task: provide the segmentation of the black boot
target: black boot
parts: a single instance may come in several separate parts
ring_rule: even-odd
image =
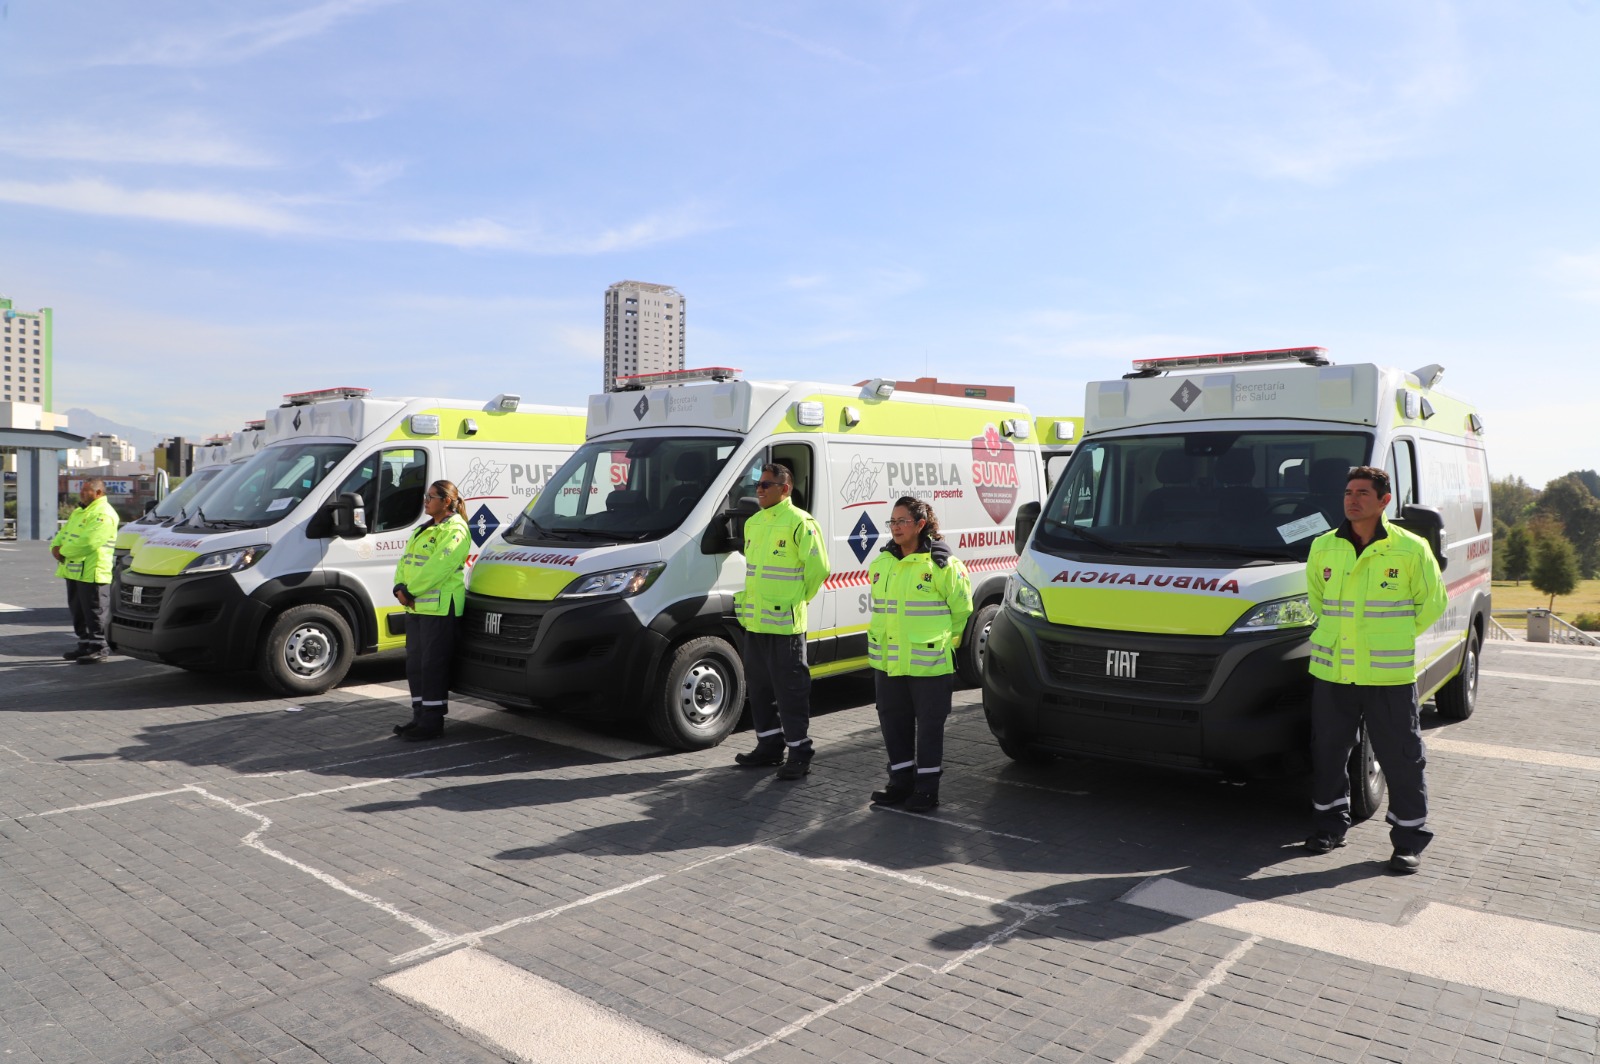
[[[763,738],[758,740],[756,747],[751,752],[735,754],[735,762],[742,767],[771,767],[780,765],[784,762],[785,745],[781,738],[769,739]]]
[[[888,782],[884,789],[872,792],[870,802],[874,805],[895,806],[903,803],[913,794],[915,773],[913,769],[904,769],[900,770],[890,770]]]
[[[401,738],[407,741],[425,741],[439,738],[442,734],[445,714],[445,710],[431,709],[420,710],[420,718],[415,727],[401,734]]]
[[[913,792],[903,807],[907,812],[918,813],[929,812],[939,805],[940,773],[918,773]]]
[[[801,745],[788,747],[787,756],[775,774],[777,779],[790,781],[800,779],[809,773],[809,768],[815,749],[808,739]]]
[[[422,710],[420,704],[420,700],[414,700],[412,704],[412,718],[408,723],[394,725],[394,734],[402,736],[416,728],[421,721]]]

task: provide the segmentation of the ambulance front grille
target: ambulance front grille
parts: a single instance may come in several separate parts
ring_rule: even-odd
[[[1183,696],[1201,696],[1208,690],[1216,666],[1217,655],[1141,651],[1136,658],[1127,657],[1124,648],[1041,641],[1044,662],[1052,681],[1077,689],[1108,693]]]
[[[464,631],[470,639],[477,642],[521,646],[532,646],[537,636],[543,617],[536,615],[502,613],[469,607],[464,614]]]
[[[127,584],[120,584],[116,613],[123,614],[153,616],[159,613],[165,588],[158,586],[143,586],[137,587]],[[137,590],[139,602],[133,601]]]

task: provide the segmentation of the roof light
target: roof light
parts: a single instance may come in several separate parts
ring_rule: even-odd
[[[1414,371],[1412,375],[1416,378],[1422,387],[1432,389],[1444,375],[1445,369],[1441,364],[1433,363],[1422,367]]]
[[[244,430],[260,431],[265,429],[265,419],[257,419],[244,422]]]
[[[363,398],[371,392],[369,388],[343,387],[337,387],[296,393],[285,393],[286,406],[301,406],[320,402]]]
[[[1410,390],[1404,390],[1401,394],[1403,416],[1408,419],[1416,419],[1419,415],[1419,394]]]
[[[1166,371],[1178,369],[1216,368],[1291,362],[1299,362],[1309,365],[1329,365],[1326,349],[1319,347],[1298,347],[1294,348],[1272,349],[1133,360],[1134,372],[1124,377],[1150,377]]]
[[[1072,440],[1075,436],[1075,425],[1070,421],[1057,420],[1053,423],[1054,429],[1054,436],[1057,441],[1067,441]]]
[[[702,381],[723,381],[736,378],[743,370],[727,367],[706,367],[620,376],[615,378],[618,390],[639,390],[656,385],[678,385]]]
[[[491,412],[516,412],[520,403],[520,395],[513,393],[500,393],[487,404],[486,409]]]
[[[440,430],[440,419],[438,414],[414,414],[409,418],[410,432],[414,435],[425,436],[438,434]]]
[[[823,403],[818,401],[803,401],[794,403],[793,409],[796,423],[803,427],[821,427],[825,421],[825,407]]]
[[[1031,428],[1027,421],[1020,419],[1006,419],[1001,422],[1002,434],[1021,440],[1029,439]]]
[[[891,398],[895,390],[896,382],[880,378],[874,378],[865,385],[864,391],[869,396],[874,396],[881,399]]]

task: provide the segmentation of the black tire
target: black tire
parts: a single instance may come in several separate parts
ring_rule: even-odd
[[[1350,786],[1350,813],[1352,822],[1359,823],[1371,818],[1382,808],[1387,792],[1387,781],[1373,751],[1367,731],[1364,724],[1359,731],[1356,743],[1352,751],[1348,769]]]
[[[1054,759],[1052,755],[1035,747],[1023,737],[997,719],[986,705],[984,709],[987,724],[999,747],[1006,756],[1019,764],[1032,765],[1042,765]]]
[[[991,603],[977,609],[969,620],[961,645],[956,652],[956,667],[960,681],[969,686],[980,686],[982,679],[982,660],[994,619],[999,611],[999,604]]]
[[[1435,706],[1439,715],[1445,719],[1459,721],[1468,719],[1474,713],[1478,690],[1481,642],[1478,632],[1474,629],[1468,633],[1463,659],[1457,675],[1440,688],[1435,697]]]
[[[734,729],[742,713],[746,689],[741,659],[730,642],[719,637],[707,636],[688,640],[670,654],[660,675],[659,691],[651,701],[646,720],[656,740],[679,751],[704,749],[719,745]]]
[[[346,675],[354,655],[353,637],[348,623],[337,610],[324,605],[306,604],[285,609],[273,622],[259,652],[257,671],[268,685],[280,693],[293,696],[320,694],[337,685]]]

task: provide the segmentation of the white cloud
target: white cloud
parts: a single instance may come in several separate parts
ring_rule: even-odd
[[[374,9],[390,5],[400,0],[326,0],[320,4],[284,15],[210,29],[171,33],[155,39],[135,43],[122,51],[99,59],[95,65],[203,66],[236,62],[291,43],[321,35],[340,23]]]
[[[631,250],[679,239],[720,227],[718,223],[707,220],[698,210],[690,208],[666,214],[650,216],[628,224],[591,233],[550,233],[538,226],[514,227],[489,218],[476,218],[438,225],[414,227],[399,231],[402,239],[446,245],[466,249],[509,250],[544,255],[591,255]]]
[[[310,233],[316,227],[300,216],[257,198],[226,192],[151,189],[139,190],[122,188],[98,179],[78,179],[54,184],[0,181],[0,201],[88,214],[247,230],[266,233]]]
[[[154,126],[140,128],[126,124],[109,128],[68,122],[44,126],[12,126],[0,130],[0,153],[31,159],[49,159],[82,162],[250,168],[274,166],[274,157],[216,132],[204,120],[192,117],[171,117]]]

